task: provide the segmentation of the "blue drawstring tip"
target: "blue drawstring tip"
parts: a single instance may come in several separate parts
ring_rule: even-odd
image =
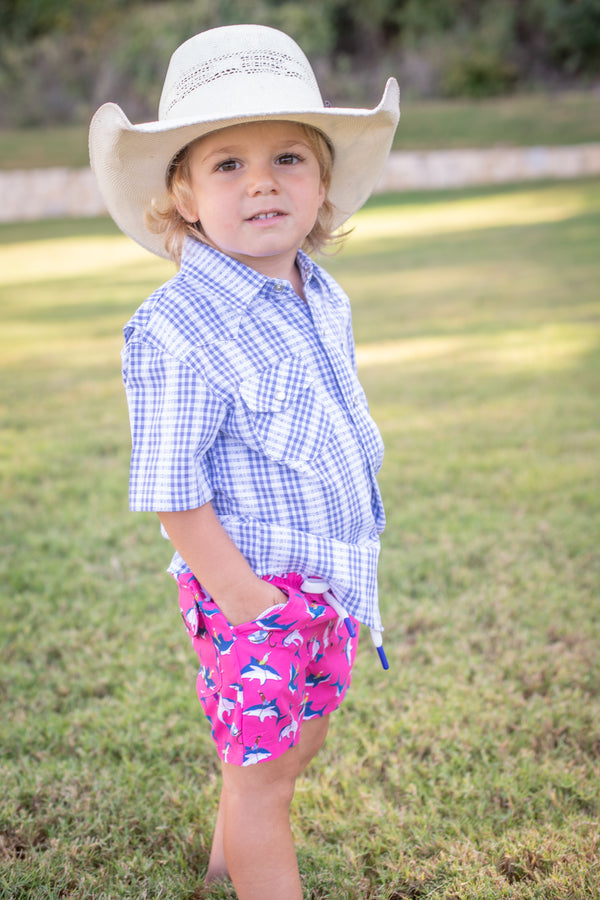
[[[377,646],[376,649],[380,659],[382,666],[384,670],[389,670],[389,665],[383,646]]]
[[[389,665],[383,646],[382,634],[378,630],[371,628],[370,630],[372,641],[379,656],[384,671],[389,669]]]
[[[354,625],[349,617],[345,617],[344,620],[347,630],[351,638],[356,637],[356,631]]]

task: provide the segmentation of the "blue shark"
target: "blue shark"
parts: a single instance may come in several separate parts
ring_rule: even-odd
[[[254,705],[249,707],[244,711],[244,715],[255,716],[262,722],[267,718],[274,717],[279,721],[282,717],[276,702],[277,701],[274,700],[270,701],[264,701],[263,703]]]
[[[210,618],[221,613],[220,609],[215,605],[213,609],[209,606],[211,605],[207,605],[202,608],[202,615],[206,618]]]
[[[260,628],[274,630],[287,630],[297,623],[297,620],[291,622],[281,621],[280,614],[277,612],[269,616],[257,619],[256,622]]]
[[[197,604],[195,604],[187,610],[185,614],[182,613],[184,623],[187,629],[192,636],[198,636],[202,629],[202,623]]]
[[[250,680],[257,679],[261,684],[265,684],[267,680],[281,680],[281,675],[272,667],[267,664],[268,653],[262,661],[252,657],[251,662],[241,669],[241,677]]]
[[[308,702],[305,706],[304,711],[304,719],[310,719],[318,717],[323,716],[326,708],[326,704],[320,709],[313,708],[312,703]]]
[[[335,686],[336,692],[336,696],[339,698],[342,694],[342,693],[346,686],[346,679],[338,675],[338,680],[332,684],[334,688]]]
[[[263,748],[250,748],[246,748],[244,752],[242,765],[245,766],[253,764],[271,756],[272,754],[267,750]]]
[[[313,605],[305,601],[306,603],[306,608],[310,616],[313,620],[323,615],[326,611],[327,607],[321,604],[317,604]]]
[[[297,684],[299,673],[299,668],[292,665],[291,668],[291,673],[288,687],[289,691],[294,693],[298,693],[298,684]]]
[[[209,666],[200,666],[198,673],[202,678],[206,684],[207,688],[210,690],[216,690],[216,683],[211,674],[212,670]]]
[[[314,673],[307,676],[306,681],[306,685],[310,687],[316,687],[320,684],[325,682],[329,680],[331,676],[331,673],[325,674],[318,674]]]
[[[213,638],[215,645],[217,649],[222,655],[226,655],[231,652],[234,643],[234,639],[230,640],[225,639],[222,635],[213,632]]]

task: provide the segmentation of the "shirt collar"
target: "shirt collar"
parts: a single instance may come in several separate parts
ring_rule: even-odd
[[[268,278],[210,246],[188,236],[184,242],[180,272],[183,276],[199,283],[212,294],[232,307],[232,311],[241,315],[248,305],[263,288]]]
[[[276,283],[280,279],[272,279],[241,263],[207,244],[188,236],[185,240],[182,253],[181,273],[205,284],[218,284],[219,294],[227,294],[227,300],[243,311],[251,300],[270,283]],[[303,283],[306,286],[316,273],[316,264],[304,251],[298,250],[297,263]]]

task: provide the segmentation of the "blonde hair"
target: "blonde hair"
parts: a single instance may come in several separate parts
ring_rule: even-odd
[[[145,215],[145,225],[150,232],[164,235],[164,244],[169,255],[179,266],[185,236],[190,235],[196,240],[204,241],[206,237],[200,222],[188,222],[178,210],[189,208],[193,205],[190,164],[191,150],[197,140],[185,145],[173,158],[166,172],[166,183],[168,198],[166,207],[161,209],[154,200]],[[318,162],[321,180],[325,191],[325,199],[319,210],[315,225],[302,243],[302,249],[308,252],[323,252],[327,247],[340,243],[349,232],[333,232],[334,207],[328,197],[332,173],[334,152],[327,138],[317,129],[302,123],[293,123],[299,126]]]

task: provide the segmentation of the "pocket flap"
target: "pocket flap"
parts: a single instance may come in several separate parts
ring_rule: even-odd
[[[299,356],[293,356],[283,360],[276,365],[268,367],[240,384],[240,394],[248,408],[254,412],[263,413],[279,412],[296,402],[298,398],[312,383],[314,379],[308,372],[304,360]]]

